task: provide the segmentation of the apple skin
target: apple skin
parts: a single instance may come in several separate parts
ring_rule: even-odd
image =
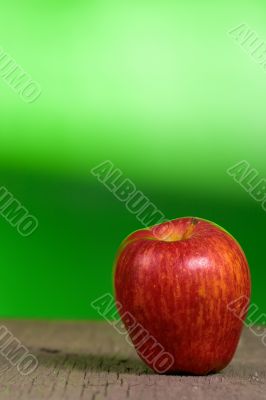
[[[149,341],[140,346],[136,338],[135,332],[131,332],[131,325],[127,315],[132,315],[139,325],[149,332],[165,350],[172,355],[173,360],[166,373],[183,373],[201,375],[220,371],[231,361],[237,347],[246,314],[247,306],[240,318],[228,308],[228,304],[240,298],[250,298],[251,283],[249,267],[244,253],[237,241],[221,227],[209,221],[193,217],[184,217],[166,223],[134,232],[123,241],[119,249],[116,260],[114,281],[116,300],[120,307],[118,311],[140,358],[150,367],[158,372],[158,368],[154,368],[154,362],[146,357]],[[238,308],[239,316],[244,306],[240,301]]]

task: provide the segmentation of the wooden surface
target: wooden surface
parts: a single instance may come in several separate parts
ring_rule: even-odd
[[[24,321],[1,321],[32,353],[36,355],[39,361],[39,368],[30,375],[25,377],[21,376],[15,367],[10,366],[7,360],[0,356],[0,399],[72,399],[89,399],[93,400],[108,399],[141,399],[170,399],[181,400],[198,399],[207,400],[266,399],[266,348],[261,339],[247,329],[243,333],[237,352],[231,364],[220,373],[203,377],[168,375],[158,375],[149,370],[138,358],[134,351],[126,342],[124,337],[119,335],[108,323]]]

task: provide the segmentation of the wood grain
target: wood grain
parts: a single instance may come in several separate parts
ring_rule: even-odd
[[[133,349],[127,343],[124,336],[120,336],[108,323],[96,322],[4,321],[0,323],[5,326],[38,358],[39,364],[37,370],[28,376],[21,376],[16,367],[10,365],[9,361],[0,355],[0,399],[14,400],[19,399],[55,399],[88,399],[92,400],[109,399],[119,400],[124,399],[140,400],[149,399],[177,399],[181,400],[198,399],[210,400],[221,399],[225,400],[266,399],[266,348],[261,339],[248,329],[244,330],[236,355],[230,365],[220,373],[203,377],[172,375],[157,375],[147,368],[138,357]],[[266,332],[266,328],[260,328],[260,332]]]

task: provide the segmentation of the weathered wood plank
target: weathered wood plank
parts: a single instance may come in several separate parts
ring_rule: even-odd
[[[232,362],[225,370],[220,373],[203,377],[164,375],[157,375],[147,368],[138,357],[133,349],[127,343],[124,337],[119,335],[112,327],[105,323],[81,322],[13,321],[2,321],[2,325],[6,326],[39,360],[39,365],[37,370],[28,376],[21,376],[16,367],[10,365],[9,361],[0,355],[0,399],[12,400],[67,399],[76,400],[127,399],[131,400],[154,399],[176,399],[183,400],[196,399],[203,400],[223,399],[232,400],[239,399],[243,400],[247,399],[266,400],[266,348],[259,337],[247,329],[243,333],[237,352]]]

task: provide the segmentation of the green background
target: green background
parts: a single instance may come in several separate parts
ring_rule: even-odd
[[[115,253],[122,239],[132,231],[142,227],[138,221],[90,172],[91,168],[109,158],[169,219],[191,215],[212,220],[232,233],[242,245],[250,264],[253,284],[252,300],[257,304],[261,313],[266,310],[265,283],[265,232],[266,212],[225,171],[243,158],[259,171],[261,178],[266,177],[265,152],[266,137],[265,130],[266,73],[228,34],[228,31],[245,22],[266,41],[266,3],[262,1],[245,2],[241,1],[195,1],[183,2],[166,0],[104,1],[9,1],[0,6],[0,45],[43,87],[42,95],[34,104],[27,104],[0,79],[1,124],[0,129],[0,186],[6,186],[39,221],[39,228],[31,237],[23,238],[4,219],[0,217],[1,261],[0,315],[5,317],[100,318],[90,306],[92,300],[112,290],[112,266]]]

